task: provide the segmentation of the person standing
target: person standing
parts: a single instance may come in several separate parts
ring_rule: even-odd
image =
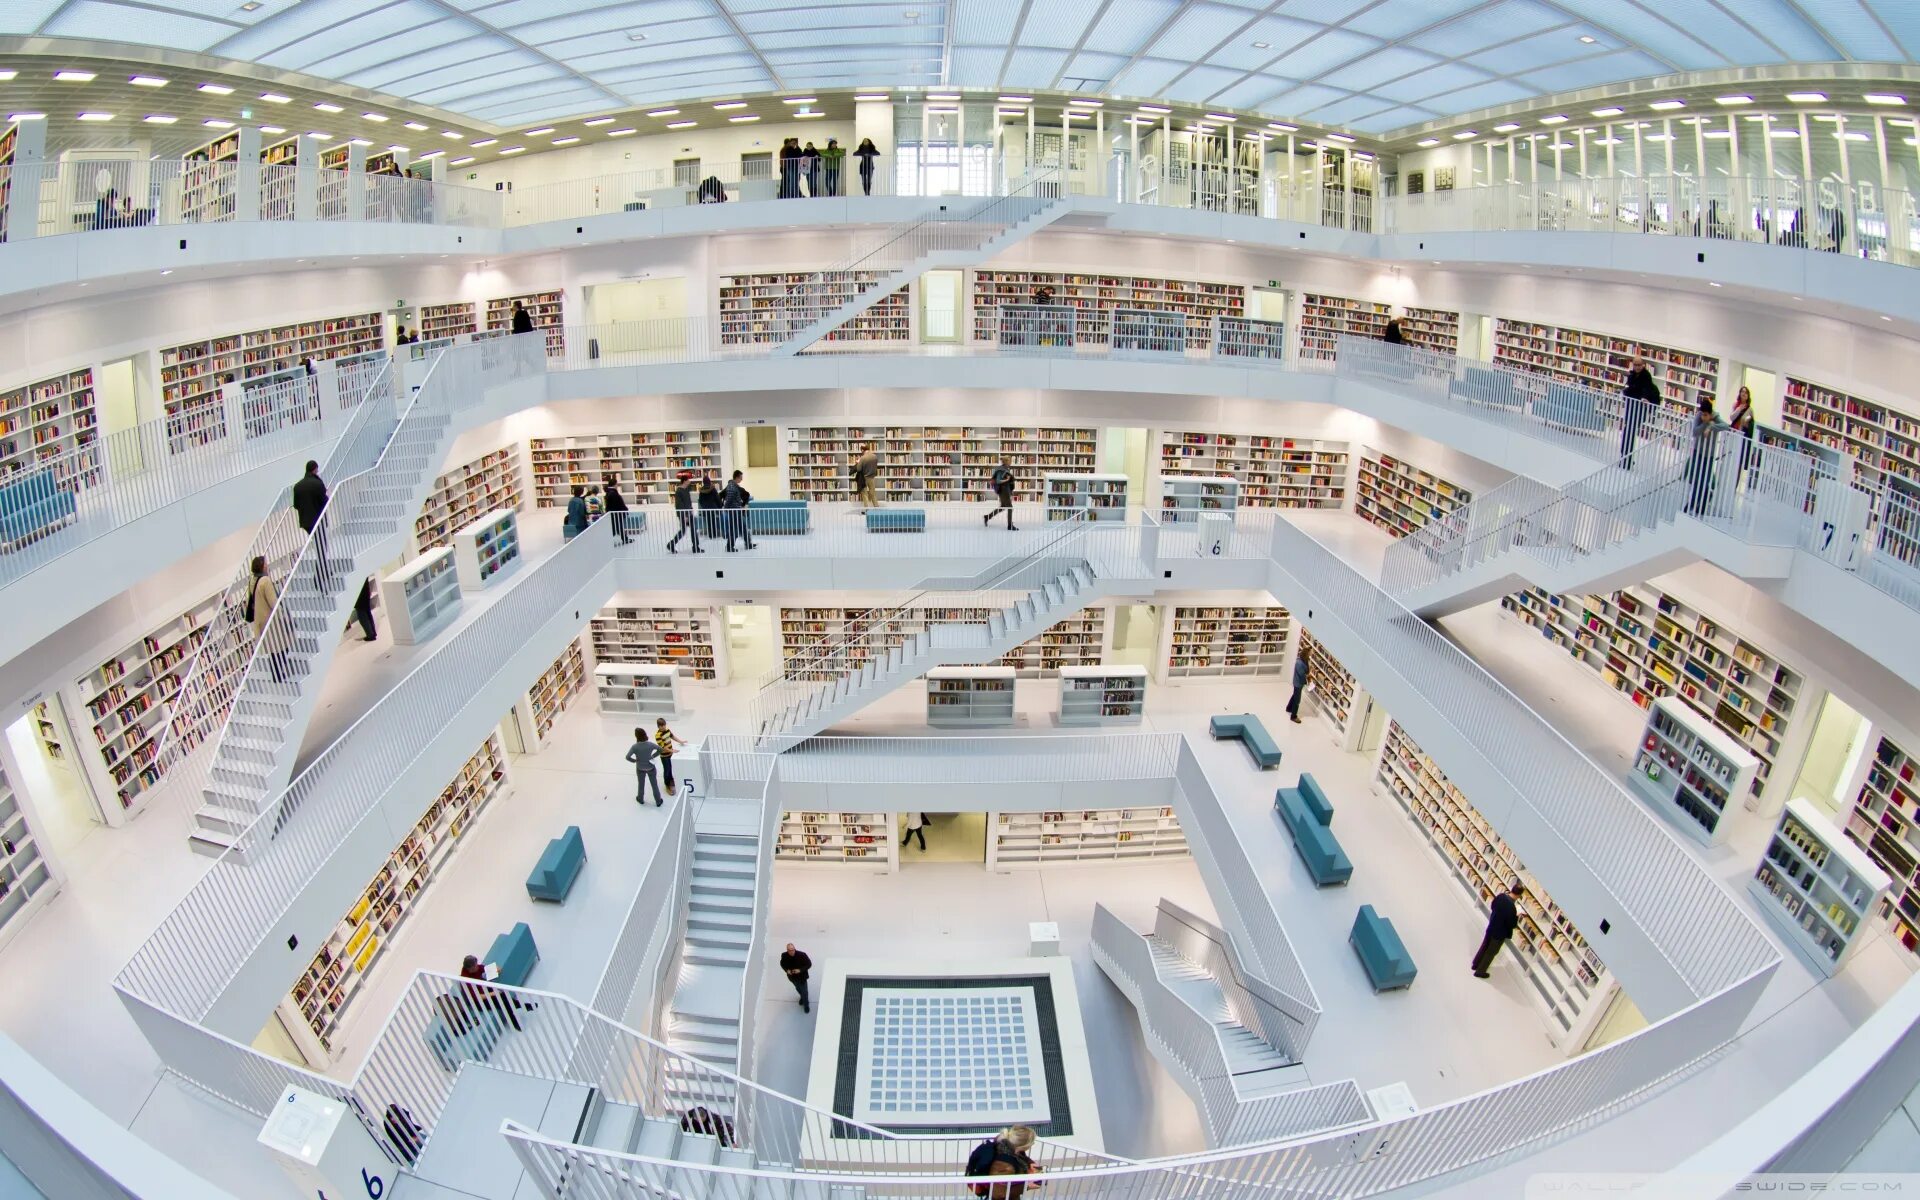
[[[808,978],[812,963],[808,955],[798,950],[793,943],[788,942],[779,960],[779,964],[789,981],[796,989],[803,1012],[810,1012],[810,1000],[808,994]]]
[[[250,624],[255,640],[256,654],[265,652],[272,680],[277,683],[285,681],[286,665],[284,650],[272,645],[262,646],[261,642],[268,632],[271,614],[277,600],[277,590],[267,569],[267,559],[263,556],[256,556],[251,560],[248,597],[243,616]]]
[[[676,783],[673,771],[672,760],[676,748],[688,744],[685,740],[678,737],[670,728],[665,717],[657,717],[654,735],[654,743],[658,751],[662,766],[666,793],[670,795],[676,793]]]
[[[612,522],[614,532],[622,545],[630,544],[631,540],[627,527],[627,517],[628,507],[618,489],[616,476],[606,474],[603,478],[603,488],[604,508]]]
[[[880,506],[875,493],[875,480],[879,471],[876,447],[870,442],[853,465],[853,479],[857,502],[867,508],[876,508]]]
[[[1752,399],[1749,387],[1741,386],[1738,391],[1733,409],[1728,420],[1728,425],[1741,439],[1739,447],[1739,467],[1743,476],[1758,460],[1757,443],[1757,423],[1752,408]]]
[[[371,642],[377,640],[377,632],[373,616],[372,577],[368,576],[364,581],[353,608],[353,619],[359,623],[364,635],[364,641]]]
[[[571,486],[571,495],[566,508],[563,530],[563,539],[569,541],[584,531],[589,522],[587,503],[585,499],[583,485],[576,484]]]
[[[516,334],[533,333],[534,327],[531,316],[525,309],[521,300],[514,300],[511,312],[511,333]]]
[[[311,539],[315,555],[315,578],[320,587],[326,589],[330,576],[330,567],[327,561],[325,531],[319,526],[330,494],[319,472],[319,463],[308,459],[302,478],[292,487],[291,502],[301,528]]]
[[[1309,666],[1306,649],[1302,647],[1297,649],[1292,678],[1292,689],[1286,708],[1290,721],[1297,724],[1302,723],[1299,714],[1302,697],[1309,678]]]
[[[1631,361],[1624,389],[1624,407],[1620,448],[1620,457],[1626,469],[1631,470],[1635,445],[1641,423],[1661,405],[1662,395],[1644,359],[1636,355]]]
[[[801,152],[802,173],[806,181],[806,193],[809,198],[818,197],[821,193],[821,179],[822,163],[820,153],[812,142],[808,140]]]
[[[909,841],[917,838],[920,850],[924,853],[927,849],[924,834],[924,828],[925,822],[924,815],[918,812],[911,812],[906,815],[905,830],[900,843],[901,847],[905,848]]]
[[[1388,321],[1384,332],[1383,341],[1388,344],[1399,345],[1405,345],[1406,341],[1400,319],[1394,317]]]
[[[676,547],[683,535],[690,535],[692,540],[692,553],[701,553],[696,518],[693,508],[695,488],[691,475],[683,473],[678,480],[672,494],[672,501],[679,527],[667,544],[668,553],[677,553]]]
[[[701,533],[709,539],[719,537],[723,503],[720,493],[709,472],[703,471],[701,476],[697,502],[700,510]]]
[[[755,548],[748,525],[748,506],[752,497],[743,484],[744,472],[736,468],[721,495],[723,509],[722,520],[725,526],[726,551],[734,552],[736,538],[744,538],[746,548],[750,550]]]
[[[826,196],[840,196],[840,184],[842,169],[846,152],[839,144],[835,138],[830,138],[826,147],[821,152],[821,161],[823,169]]]
[[[1713,496],[1717,466],[1718,433],[1727,426],[1717,419],[1711,399],[1701,399],[1691,429],[1687,464],[1682,474],[1688,485],[1688,499],[1684,512],[1698,516],[1706,516]]]
[[[853,154],[859,161],[859,172],[864,195],[870,196],[876,160],[879,156],[879,152],[870,138],[863,138]]]
[[[637,775],[637,790],[636,803],[643,805],[647,787],[651,784],[657,808],[663,805],[663,800],[658,773],[653,763],[660,757],[660,750],[655,741],[649,739],[643,729],[636,727],[633,731],[635,741],[626,754],[626,760],[635,764]]]
[[[990,525],[992,519],[1002,511],[1006,512],[1006,527],[1009,532],[1018,530],[1012,523],[1013,519],[1014,476],[1009,460],[1004,458],[992,471],[989,482],[997,501],[996,506],[983,516],[983,525]]]
[[[1513,935],[1517,927],[1518,912],[1517,901],[1525,892],[1521,880],[1515,879],[1507,892],[1497,894],[1491,901],[1488,923],[1481,944],[1472,961],[1473,975],[1478,978],[1489,978],[1488,970],[1500,950]]]
[[[787,138],[783,142],[777,156],[780,174],[777,198],[795,198],[799,196],[800,151],[797,138]]]

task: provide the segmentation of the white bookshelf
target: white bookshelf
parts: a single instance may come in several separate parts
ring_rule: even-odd
[[[1189,847],[1171,806],[1142,806],[1126,808],[1013,813],[993,812],[988,813],[987,864],[988,870],[1036,869],[1055,862],[1120,862],[1189,856]]]
[[[48,702],[43,700],[34,704],[32,714],[36,735],[45,754],[52,761],[67,761],[66,747],[60,727],[54,720],[54,714],[48,707]]]
[[[384,315],[367,312],[216,336],[162,348],[159,352],[159,377],[170,442],[174,452],[215,441],[227,434],[219,393],[222,380],[229,375],[242,385],[276,373],[298,368],[308,359],[318,362],[385,349]]]
[[[422,306],[418,314],[420,339],[424,342],[478,333],[478,323],[475,304],[471,300],[443,304]]]
[[[1162,478],[1160,519],[1163,524],[1195,524],[1201,515],[1220,515],[1232,521],[1239,502],[1240,485],[1238,480],[1230,477],[1181,476]]]
[[[679,671],[676,667],[641,664],[600,663],[593,669],[598,711],[608,715],[673,717],[679,714],[678,689]]]
[[[1345,335],[1377,340],[1384,335],[1386,324],[1392,313],[1392,305],[1338,296],[1302,293],[1299,358],[1307,360],[1335,361],[1338,336]]]
[[[649,664],[674,667],[684,679],[707,684],[725,683],[729,676],[724,618],[712,607],[606,607],[590,622],[589,632],[596,663]]]
[[[897,868],[898,850],[893,813],[875,812],[783,811],[776,837],[774,857],[777,863],[890,873]]]
[[[420,553],[449,543],[454,533],[483,516],[502,509],[518,509],[522,502],[518,446],[510,445],[489,453],[438,476],[415,522],[415,546]]]
[[[485,312],[487,330],[511,330],[514,300],[521,301],[532,322],[534,330],[545,332],[546,349],[548,356],[557,356],[565,352],[564,325],[564,294],[560,289],[488,299]]]
[[[1107,646],[1110,609],[1097,605],[1083,608],[1002,656],[998,664],[1013,668],[1019,678],[1051,678],[1067,667],[1097,665],[1103,660]],[[852,629],[862,628],[858,619],[871,609],[811,606],[780,609],[782,659],[789,664],[807,655],[817,643],[841,644]],[[934,624],[956,621],[983,622],[989,613],[986,608],[923,608],[908,610],[896,631],[885,636],[888,646],[904,645],[908,638]],[[869,645],[848,648],[856,660],[872,653],[879,640],[875,637]]]
[[[487,514],[454,534],[453,545],[460,586],[467,591],[479,591],[497,584],[518,569],[524,560],[516,512],[508,507]]]
[[[1714,846],[1724,841],[1734,824],[1732,806],[1747,795],[1759,766],[1758,758],[1703,717],[1671,697],[1657,699],[1641,735],[1631,775],[1635,787],[1656,809],[1695,839]]]
[[[1330,727],[1336,739],[1344,744],[1357,717],[1365,712],[1366,700],[1353,675],[1303,626],[1300,633],[1298,652],[1306,656],[1308,664],[1308,682],[1317,710]]]
[[[465,842],[464,835],[493,799],[510,787],[506,759],[497,735],[490,735],[399,843],[353,905],[328,936],[281,1006],[282,1021],[312,1065],[324,1067],[336,1061],[341,1027],[406,920],[417,910],[429,886],[443,876],[451,858]]]
[[[1473,805],[1395,721],[1389,723],[1375,775],[1376,788],[1392,795],[1435,853],[1467,902],[1483,918],[1494,895],[1507,890],[1516,877],[1525,885],[1519,923],[1508,949],[1529,984],[1528,999],[1541,1010],[1554,1043],[1571,1054],[1582,1051],[1618,986],[1597,955],[1543,887]]]
[[[524,727],[532,732],[534,745],[526,748],[529,753],[547,745],[553,724],[577,696],[585,690],[586,664],[581,638],[575,637],[528,690],[522,703]]]
[[[1789,375],[1785,378],[1781,422],[1787,432],[1853,456],[1861,483],[1876,488],[1890,476],[1920,485],[1920,418],[1901,413],[1886,405]]]
[[[1920,764],[1890,738],[1881,736],[1845,825],[1845,834],[1891,877],[1891,893],[1881,907],[1894,937],[1909,954],[1920,954]]]
[[[631,506],[669,503],[676,476],[683,471],[710,471],[718,485],[729,477],[726,429],[716,427],[605,433],[531,439],[530,446],[535,504],[541,507],[565,507],[574,485],[584,486],[590,495],[599,494],[607,476],[614,477],[625,501]]]
[[[927,671],[927,724],[938,727],[979,726],[1009,726],[1015,722],[1015,691],[1016,673],[1013,667],[996,666],[942,667]]]
[[[397,644],[416,644],[428,640],[453,620],[461,606],[461,587],[452,546],[442,546],[417,557],[383,578],[380,583],[381,602],[390,634]]]
[[[0,769],[0,944],[4,944],[31,913],[57,891],[58,882],[10,779]]]
[[[1810,800],[1795,797],[1785,806],[1749,886],[1765,911],[1827,976],[1837,972],[1860,941],[1870,915],[1882,902],[1893,879],[1866,853],[1850,841]]]
[[[259,159],[263,167],[260,184],[262,220],[277,221],[297,219],[299,180],[296,169],[301,155],[301,137],[291,137],[260,148]]]
[[[1461,328],[1461,315],[1458,311],[1416,307],[1405,308],[1400,317],[1402,332],[1408,345],[1449,355],[1457,355]]]
[[[1230,478],[1240,482],[1237,504],[1251,508],[1342,508],[1346,494],[1349,457],[1349,443],[1307,438],[1186,430],[1165,430],[1160,434],[1159,467],[1163,488],[1173,477]]]
[[[1245,289],[1242,285],[1122,274],[1086,274],[1043,271],[982,269],[971,272],[974,340],[992,340],[997,333],[996,310],[1003,305],[1031,305],[1034,289],[1042,284],[1055,290],[1054,305],[1084,312],[1111,312],[1122,309],[1181,313],[1187,317],[1188,343],[1195,348],[1208,345],[1213,320],[1245,316]],[[1106,340],[1097,332],[1085,339],[1095,343]]]
[[[1045,479],[1046,519],[1051,522],[1075,519],[1083,510],[1089,514],[1084,520],[1098,522],[1125,522],[1127,510],[1128,477],[1122,474],[1046,474]]]
[[[1383,452],[1362,447],[1355,493],[1355,513],[1398,538],[1415,532],[1430,520],[1442,517],[1472,501],[1472,492],[1438,475]]]
[[[1171,609],[1167,623],[1164,675],[1170,679],[1251,676],[1285,677],[1290,667],[1288,644],[1293,622],[1287,608],[1276,606],[1177,606]]]
[[[59,488],[76,491],[100,482],[99,452],[83,455],[76,453],[96,445],[98,433],[92,368],[84,367],[9,389],[0,389],[0,479],[31,470],[40,463],[52,459]]]
[[[237,218],[237,166],[240,155],[241,132],[236,129],[209,143],[183,154],[180,200],[180,222],[186,224],[205,224],[231,222]]]
[[[723,276],[717,293],[722,345],[765,345],[783,343],[796,329],[789,312],[789,298],[795,288],[806,287],[807,305],[837,306],[850,302],[884,278],[881,272],[854,271],[837,280],[824,298],[814,273],[761,273]],[[825,336],[824,341],[903,342],[911,339],[911,308],[908,289],[903,287],[879,300],[868,310],[852,318]]]
[[[1092,471],[1098,464],[1097,430],[1082,427],[886,425],[787,427],[788,495],[795,500],[846,501],[853,497],[849,466],[867,444],[875,446],[879,469],[875,492],[886,502],[987,502],[991,473],[1004,459],[1014,472],[1016,502],[1040,500],[1043,476],[1050,471]]]
[[[1618,394],[1623,390],[1632,359],[1637,355],[1645,359],[1667,402],[1692,410],[1703,399],[1713,399],[1717,395],[1720,361],[1717,357],[1643,341],[1591,331],[1502,318],[1495,321],[1494,361],[1566,382],[1586,385],[1608,394]]]
[[[1142,666],[1116,665],[1061,668],[1059,673],[1061,690],[1058,723],[1062,725],[1137,725],[1143,720],[1148,672]]]

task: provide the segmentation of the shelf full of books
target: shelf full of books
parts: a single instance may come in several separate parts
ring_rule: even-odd
[[[43,464],[53,469],[59,489],[78,490],[100,482],[100,461],[97,446],[98,430],[92,369],[84,367],[0,392],[0,477],[12,477]]]
[[[512,508],[501,508],[485,514],[454,534],[453,545],[461,587],[468,591],[479,591],[500,582],[524,561],[517,514]]]
[[[1006,726],[1014,724],[1016,713],[1016,673],[1012,667],[995,665],[972,667],[938,667],[926,672],[926,717],[928,725],[938,727],[973,726]]]
[[[1316,707],[1334,731],[1337,739],[1345,739],[1356,714],[1364,714],[1365,694],[1357,685],[1355,677],[1303,626],[1300,633],[1298,652],[1306,657],[1308,665],[1308,683],[1316,702]]]
[[[853,301],[886,277],[879,271],[853,271],[823,287],[815,274],[806,272],[768,273],[723,276],[718,293],[721,345],[771,345],[781,343],[813,321],[815,315]],[[907,341],[911,337],[909,291],[903,286],[825,335],[823,341]]]
[[[574,485],[583,486],[591,496],[600,494],[606,477],[612,476],[629,506],[670,503],[676,477],[682,472],[711,472],[717,486],[725,485],[727,432],[719,427],[595,434],[530,439],[534,498],[538,507],[565,507]]]
[[[1013,668],[1018,678],[1051,678],[1066,668],[1096,666],[1103,660],[1109,609],[1096,605],[1080,609],[1003,655],[997,664]],[[863,627],[858,618],[870,610],[866,608],[807,606],[780,609],[782,660],[789,664],[827,646],[843,646],[848,636]],[[989,611],[985,608],[928,608],[911,610],[893,633],[870,638],[867,645],[842,647],[856,661],[888,648],[904,644],[909,637],[944,621],[985,622]]]
[[[44,752],[50,761],[60,762],[66,760],[66,747],[60,728],[54,720],[54,714],[48,707],[48,701],[43,700],[33,705],[32,714],[36,734]]]
[[[1091,523],[1125,523],[1127,512],[1129,478],[1123,474],[1049,474],[1045,476],[1045,519],[1050,522],[1080,520]]]
[[[1185,314],[1189,346],[1204,347],[1211,341],[1211,324],[1216,318],[1245,316],[1245,287],[1235,284],[1116,274],[1084,274],[1040,271],[979,269],[972,271],[973,339],[994,340],[998,329],[997,309],[1004,305],[1031,305],[1036,288],[1044,286],[1053,289],[1052,305],[1085,313],[1142,310]],[[1083,340],[1099,343],[1103,336],[1096,334]]]
[[[56,891],[58,882],[9,778],[0,770],[0,945],[8,939],[28,913]]]
[[[1828,976],[1838,971],[1861,940],[1868,919],[1883,900],[1893,880],[1869,855],[1856,846],[1806,798],[1794,798],[1785,806],[1749,887],[1766,913],[1787,932],[1791,941]]]
[[[487,330],[511,330],[514,305],[517,300],[529,316],[534,330],[545,332],[547,356],[559,356],[565,352],[564,292],[553,290],[488,299],[485,312]]]
[[[1449,355],[1457,355],[1461,325],[1461,315],[1458,311],[1413,307],[1405,308],[1400,317],[1402,332],[1407,345]]]
[[[712,684],[728,680],[725,625],[719,610],[709,607],[620,606],[604,608],[590,623],[589,634],[596,663],[649,664],[675,667],[683,679]]]
[[[237,209],[237,174],[241,140],[240,130],[233,130],[212,142],[187,152],[183,157],[180,199],[181,222],[185,224],[223,223],[235,220]]]
[[[475,305],[471,300],[443,304],[422,306],[418,313],[420,341],[425,342],[473,334],[479,331]]]
[[[1195,525],[1202,515],[1219,515],[1232,522],[1237,507],[1240,486],[1237,480],[1224,477],[1186,476],[1162,478],[1160,517],[1161,523]]]
[[[425,642],[450,624],[462,607],[462,596],[458,569],[453,546],[441,546],[415,558],[380,580],[381,605],[391,638],[396,644],[409,645]]]
[[[1500,318],[1495,321],[1494,362],[1616,395],[1624,388],[1631,361],[1636,356],[1644,358],[1666,401],[1689,410],[1717,394],[1720,362],[1717,357],[1649,342],[1585,330]]]
[[[1292,624],[1287,608],[1276,606],[1175,606],[1171,611],[1165,675],[1169,678],[1205,678],[1284,675],[1288,666],[1287,646]]]
[[[586,664],[581,638],[576,637],[538,678],[526,694],[526,708],[531,720],[534,737],[541,748],[545,746],[554,723],[576,697],[585,690]]]
[[[312,1065],[324,1068],[336,1059],[341,1028],[347,1014],[407,918],[417,910],[429,886],[439,878],[467,832],[491,801],[509,786],[505,756],[497,735],[490,735],[394,850],[329,936],[292,989],[282,1010],[283,1020]]]
[[[1058,723],[1062,725],[1094,725],[1139,724],[1143,720],[1148,671],[1143,667],[1129,665],[1066,667],[1060,670],[1061,690]]]
[[[1299,357],[1304,360],[1332,361],[1336,358],[1337,338],[1344,335],[1377,340],[1383,336],[1392,312],[1392,305],[1337,296],[1302,293]]]
[[[1497,832],[1396,721],[1390,722],[1377,766],[1376,783],[1399,802],[1400,807],[1442,861],[1448,873],[1477,913],[1484,915],[1494,895],[1506,891],[1517,878],[1526,891],[1518,903],[1520,921],[1510,944],[1513,959],[1529,984],[1529,998],[1543,1011],[1551,1038],[1570,1054],[1580,1052],[1617,986],[1596,953]]]
[[[1704,717],[1672,697],[1656,698],[1637,749],[1630,778],[1641,795],[1689,835],[1711,846],[1723,843],[1736,822],[1737,810],[1729,811],[1731,804],[1748,794],[1759,760]]]
[[[1362,449],[1355,495],[1355,513],[1398,538],[1411,534],[1432,519],[1443,517],[1472,501],[1472,491],[1384,452]]]
[[[1791,376],[1785,378],[1785,391],[1782,401],[1782,423],[1787,432],[1853,456],[1860,483],[1874,489],[1891,477],[1920,488],[1920,418],[1902,414],[1888,406]]]
[[[1557,595],[1531,588],[1502,597],[1501,605],[1644,709],[1665,695],[1676,697],[1759,759],[1750,788],[1756,797],[1763,793],[1788,742],[1796,737],[1801,713],[1818,707],[1803,703],[1808,687],[1801,673],[1753,641],[1704,612],[1650,585],[1636,585],[1611,594]]]
[[[842,868],[852,867],[884,873],[895,870],[897,855],[894,813],[874,812],[783,811],[776,837],[774,856],[776,862]]]
[[[1044,474],[1059,471],[1092,472],[1098,463],[1097,431],[1091,428],[950,425],[946,426],[878,425],[788,427],[787,433],[789,497],[823,502],[852,500],[850,465],[869,444],[875,447],[880,472],[875,491],[886,502],[984,502],[990,497],[989,476],[1004,460],[1014,472],[1016,501],[1031,502],[1041,499]]]
[[[502,509],[519,509],[521,502],[519,455],[517,445],[509,445],[456,467],[438,477],[415,523],[416,548],[422,552],[451,543],[454,533],[485,514]]]
[[[1349,453],[1348,443],[1279,436],[1168,430],[1162,431],[1159,452],[1160,474],[1164,477],[1224,477],[1238,480],[1241,486],[1237,500],[1240,507],[1338,509],[1345,500]]]
[[[228,434],[219,396],[221,382],[228,376],[243,385],[269,375],[301,367],[308,359],[316,362],[385,349],[384,317],[378,312],[367,312],[230,334],[162,348],[159,353],[159,372],[170,443],[175,452],[214,441]]]
[[[1895,939],[1908,953],[1920,955],[1920,763],[1891,738],[1882,736],[1845,824],[1845,834],[1891,877],[1890,892],[1879,907]]]
[[[987,866],[989,870],[1036,869],[1057,862],[1121,862],[1189,856],[1190,851],[1172,806],[1152,806],[1033,812],[992,812],[988,813]]]

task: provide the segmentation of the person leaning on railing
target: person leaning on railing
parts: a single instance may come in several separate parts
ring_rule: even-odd
[[[1657,410],[1662,401],[1662,395],[1643,357],[1635,356],[1631,361],[1623,392],[1624,407],[1619,451],[1623,466],[1629,470],[1633,469],[1632,459],[1641,424],[1649,414]]]
[[[1035,1132],[1026,1125],[1016,1125],[1006,1129],[996,1137],[977,1146],[967,1160],[965,1172],[968,1177],[1021,1176],[1038,1173],[1042,1168],[1031,1159],[1030,1152],[1036,1140]],[[975,1182],[968,1185],[973,1195],[991,1200],[1019,1200],[1028,1188],[1040,1186],[1022,1181],[1001,1182]]]

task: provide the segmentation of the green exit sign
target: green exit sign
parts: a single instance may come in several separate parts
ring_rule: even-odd
[[[1276,279],[1269,279],[1267,282],[1267,287],[1275,289],[1279,288],[1281,285],[1280,281]]]

